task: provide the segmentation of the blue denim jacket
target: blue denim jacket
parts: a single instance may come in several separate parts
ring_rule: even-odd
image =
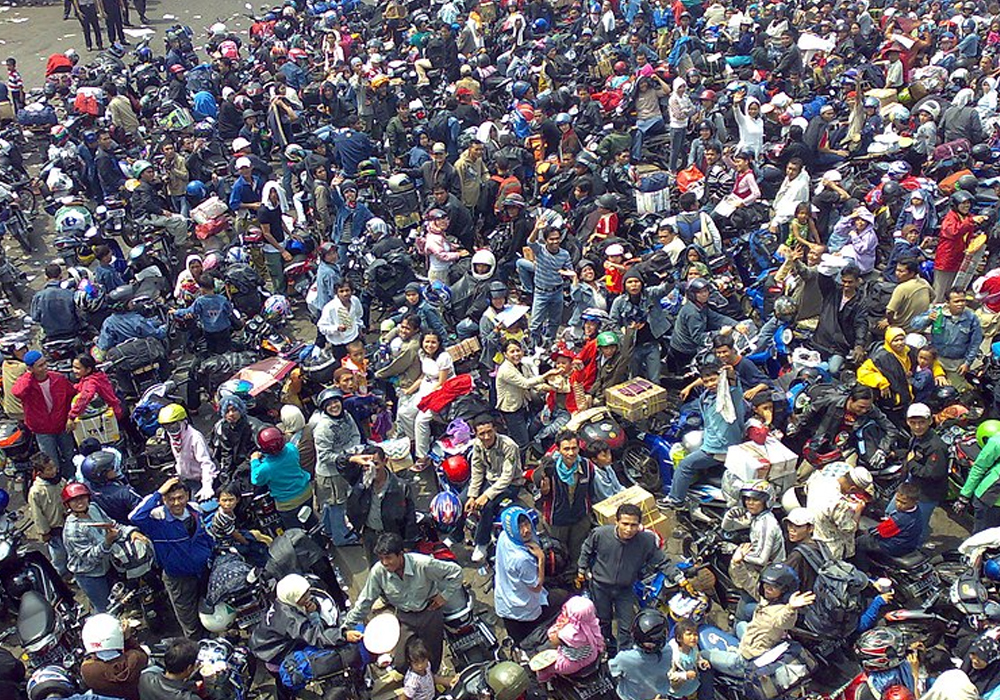
[[[66,336],[75,335],[83,325],[78,316],[73,294],[71,290],[60,288],[58,281],[50,281],[31,298],[30,312],[33,319],[40,324],[46,336]]]
[[[983,333],[980,321],[972,311],[966,308],[957,319],[949,313],[944,311],[944,322],[940,332],[930,332],[930,343],[942,359],[963,360],[967,364],[971,365],[978,355],[983,338]],[[915,330],[921,330],[933,326],[930,316],[931,309],[914,318],[909,325]]]
[[[103,322],[97,345],[100,349],[105,351],[128,340],[137,338],[152,337],[162,340],[166,337],[166,328],[155,326],[150,320],[135,312],[114,313]]]
[[[180,309],[175,313],[179,315],[193,315],[197,317],[205,333],[217,333],[229,330],[232,326],[233,308],[230,302],[225,296],[218,294],[199,295],[189,307]]]

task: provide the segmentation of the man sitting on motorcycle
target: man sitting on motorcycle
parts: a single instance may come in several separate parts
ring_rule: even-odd
[[[148,161],[140,160],[133,167],[133,176],[141,182],[133,192],[131,201],[132,213],[137,222],[165,229],[172,237],[175,246],[180,247],[186,244],[188,237],[188,223],[184,217],[170,211],[165,200],[153,186],[156,174],[152,164]]]
[[[46,339],[67,338],[78,336],[85,325],[78,314],[74,298],[74,291],[61,287],[62,267],[55,263],[51,263],[45,267],[46,285],[32,296],[30,308],[31,317],[41,326]]]
[[[132,309],[131,304],[135,292],[131,285],[124,285],[110,292],[107,297],[108,305],[112,313],[104,321],[96,345],[100,350],[105,352],[129,340],[149,337],[163,341],[166,337],[166,328],[162,326],[157,326],[153,322]]]
[[[91,499],[111,518],[122,525],[128,523],[129,513],[141,502],[141,497],[125,480],[120,470],[122,457],[117,451],[109,448],[96,451],[85,457],[80,470],[85,482],[91,490]]]
[[[168,642],[167,650],[164,656],[162,669],[154,666],[141,674],[139,681],[139,695],[142,700],[202,700],[193,677],[201,666],[198,660],[200,648],[198,642],[185,638],[174,638]]]

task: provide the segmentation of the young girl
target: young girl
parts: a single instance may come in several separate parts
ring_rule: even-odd
[[[317,325],[319,332],[331,346],[335,357],[340,360],[348,354],[347,345],[360,336],[364,326],[363,319],[363,308],[359,299],[353,295],[353,288],[351,282],[343,279],[336,287],[336,296],[323,308],[320,319]]]
[[[425,332],[421,339],[421,348],[419,355],[421,366],[421,377],[410,386],[401,390],[407,395],[416,395],[416,400],[407,405],[407,413],[403,415],[402,406],[396,416],[405,434],[414,438],[414,448],[417,464],[421,468],[425,468],[429,462],[428,457],[430,446],[430,424],[434,414],[430,411],[419,411],[418,406],[420,400],[440,388],[449,379],[455,376],[454,362],[444,347],[441,338],[432,332]]]
[[[404,677],[401,693],[406,700],[432,700],[436,695],[435,683],[448,686],[448,679],[433,675],[430,666],[430,654],[424,642],[419,637],[413,636],[406,641],[405,652],[408,668]]]
[[[620,244],[614,243],[607,247],[605,253],[606,259],[603,264],[605,275],[605,284],[609,295],[614,296],[622,293],[623,289],[623,280],[626,269],[624,265],[625,255],[624,247]]]
[[[789,225],[789,235],[784,244],[790,248],[798,246],[807,247],[822,244],[817,228],[815,220],[812,214],[811,204],[807,201],[799,203],[796,207],[794,217]]]
[[[552,664],[538,671],[538,681],[544,683],[556,675],[569,676],[590,664],[603,652],[605,645],[595,607],[592,601],[581,596],[573,596],[566,601],[557,619],[548,630],[549,642],[556,647],[556,657]]]
[[[710,667],[708,662],[700,657],[698,646],[698,634],[696,625],[688,620],[679,620],[675,627],[673,637],[668,644],[671,651],[671,666],[668,676],[670,683],[669,697],[692,700],[697,697],[700,684],[699,671],[706,670]]]

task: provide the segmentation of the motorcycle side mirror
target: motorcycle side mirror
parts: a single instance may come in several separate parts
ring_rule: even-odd
[[[301,507],[297,512],[296,518],[301,524],[305,525],[309,520],[312,515],[312,508],[307,505]]]

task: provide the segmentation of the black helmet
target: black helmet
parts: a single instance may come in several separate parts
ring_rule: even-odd
[[[616,195],[612,193],[607,193],[600,195],[597,199],[597,206],[614,211],[617,207],[618,203]]]
[[[325,409],[326,405],[331,401],[335,399],[343,400],[344,394],[339,388],[326,388],[316,397],[316,403],[321,409]]]
[[[782,563],[769,565],[762,573],[759,582],[759,594],[763,599],[765,584],[773,586],[781,590],[780,602],[786,603],[791,594],[797,591],[800,583],[798,575],[795,570],[786,564]]]
[[[895,181],[888,181],[883,185],[882,192],[882,199],[886,202],[891,202],[896,200],[903,196],[903,189],[899,183]]]
[[[710,288],[710,285],[708,281],[702,278],[696,278],[689,281],[687,285],[686,296],[691,299],[694,299],[695,295],[699,292]]]
[[[132,286],[127,284],[118,286],[108,294],[107,299],[110,308],[118,310],[127,308],[134,296],[134,290]]]
[[[959,397],[959,393],[957,389],[949,384],[935,389],[930,402],[932,410],[936,413],[958,402]]]
[[[803,367],[796,373],[796,380],[804,383],[810,386],[819,382],[823,379],[823,375],[819,369],[815,367]]]
[[[647,608],[640,611],[634,619],[631,631],[635,644],[647,651],[660,651],[666,643],[669,625],[666,616],[658,610],[653,608]]]
[[[967,202],[971,202],[974,200],[974,196],[970,193],[964,190],[959,189],[954,192],[951,197],[951,204],[953,207],[957,207],[962,204]]]
[[[974,195],[975,192],[979,185],[979,180],[973,173],[968,173],[958,178],[958,179],[955,183],[956,190],[961,190]]]
[[[992,149],[987,143],[978,143],[972,147],[971,152],[973,160],[981,162],[989,162],[993,160]]]
[[[506,298],[508,294],[508,290],[506,285],[503,281],[495,280],[488,284],[488,293],[491,299],[494,298]]]

